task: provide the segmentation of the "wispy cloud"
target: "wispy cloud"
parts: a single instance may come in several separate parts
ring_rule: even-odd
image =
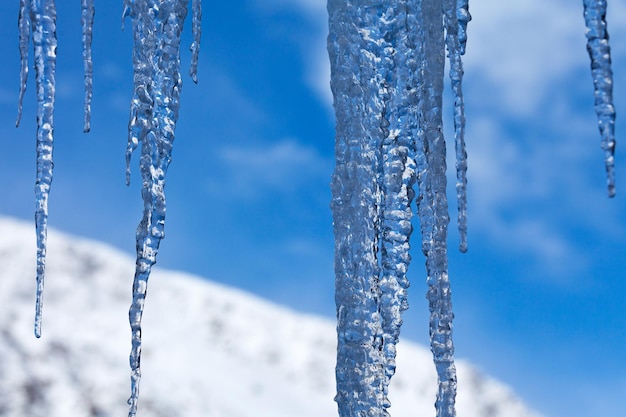
[[[470,242],[485,239],[495,245],[500,252],[528,257],[529,267],[536,267],[553,277],[564,276],[568,273],[586,271],[590,263],[590,255],[576,233],[584,233],[590,238],[598,239],[602,236],[615,240],[625,227],[619,216],[620,206],[616,200],[609,201],[604,187],[602,154],[593,140],[596,134],[592,117],[585,128],[580,127],[576,113],[570,111],[563,120],[571,120],[571,124],[560,123],[552,127],[535,123],[533,128],[511,131],[501,121],[486,114],[475,117],[468,125],[468,150],[470,165],[468,170]]]
[[[324,177],[329,178],[332,162],[324,158],[313,148],[301,144],[293,140],[285,140],[261,146],[233,146],[221,148],[218,152],[218,157],[225,170],[224,175],[218,180],[212,181],[209,185],[211,191],[237,196],[244,199],[255,198],[267,191],[288,193],[300,186],[311,181],[319,181]]]
[[[326,45],[326,40],[328,29],[328,18],[326,0],[254,0],[258,8],[265,10],[274,11],[287,8],[299,12],[304,19],[310,24],[299,37],[301,41],[300,47],[303,58],[307,64],[307,69],[304,75],[306,82],[324,104],[328,106],[330,112],[332,108],[332,96],[330,88],[330,65]]]
[[[560,77],[577,68],[588,66],[585,47],[584,24],[582,13],[582,5],[560,0],[547,2],[539,0],[500,2],[491,0],[473,3],[470,10],[473,17],[468,29],[468,48],[464,61],[468,83],[480,81],[494,85],[493,94],[488,95],[490,100],[496,100],[516,115],[530,115],[546,93],[547,87]]]

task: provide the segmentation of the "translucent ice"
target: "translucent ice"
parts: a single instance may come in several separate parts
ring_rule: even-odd
[[[182,85],[180,70],[180,37],[187,12],[188,0],[152,0],[140,2],[125,0],[124,16],[130,16],[132,20],[134,43],[133,53],[134,73],[134,92],[131,104],[127,153],[127,181],[130,181],[130,154],[141,144],[140,170],[142,178],[143,216],[136,233],[137,260],[132,293],[133,299],[129,312],[132,340],[130,359],[131,373],[131,396],[129,400],[129,416],[135,416],[139,391],[141,348],[141,323],[149,275],[155,262],[161,240],[164,236],[166,205],[164,190],[166,173],[170,162],[176,124],[178,117],[180,92]],[[194,5],[199,25],[200,2],[195,1]],[[195,42],[199,42],[199,26],[195,30]]]
[[[422,12],[423,20],[417,35],[422,36],[424,49],[419,73],[423,75],[418,85],[418,102],[417,109],[419,126],[418,143],[418,154],[423,150],[423,155],[418,155],[418,180],[420,195],[418,202],[418,211],[422,232],[422,248],[426,257],[426,262],[428,289],[427,295],[430,313],[430,342],[438,377],[438,391],[436,405],[438,417],[455,417],[456,373],[453,357],[452,328],[453,314],[447,264],[447,230],[449,219],[446,192],[446,149],[442,127],[442,98],[444,63],[443,9],[442,0],[422,1]]]
[[[584,15],[586,27],[587,48],[591,61],[591,67],[594,86],[595,109],[598,119],[598,124],[601,136],[601,146],[605,154],[605,165],[607,176],[608,195],[612,198],[615,194],[614,161],[615,143],[615,111],[613,103],[613,76],[611,68],[611,61],[609,41],[606,19],[606,10],[607,4],[606,0],[584,0]]]
[[[32,29],[32,38],[34,53],[34,63],[36,76],[37,106],[36,173],[35,196],[36,203],[35,210],[37,253],[36,286],[36,306],[34,332],[36,337],[41,337],[43,299],[47,238],[48,200],[49,192],[52,180],[53,164],[54,119],[55,77],[57,40],[56,35],[56,10],[54,0],[20,0],[18,22],[19,32],[19,47],[21,59],[20,86],[17,125],[20,121],[28,71],[28,45]]]
[[[457,182],[456,186],[458,206],[458,226],[460,243],[459,248],[461,252],[467,252],[467,180],[466,176],[467,168],[467,155],[465,145],[465,119],[464,100],[462,91],[463,67],[461,57],[464,51],[461,41],[461,33],[463,33],[463,45],[467,38],[465,33],[467,21],[463,23],[458,19],[458,15],[465,16],[465,13],[457,11],[455,0],[444,0],[444,17],[446,37],[446,47],[448,52],[450,65],[450,77],[453,94],[454,106],[454,119]]]
[[[201,20],[202,16],[201,5],[201,0],[192,0],[192,30],[194,39],[190,49],[192,53],[191,63],[189,71],[190,76],[193,81],[197,83],[197,72],[199,52],[200,48],[201,28]]]
[[[383,139],[381,117],[384,101],[378,94],[384,80],[378,71],[381,39],[380,16],[387,9],[381,3],[363,8],[351,7],[341,1],[330,0],[328,4],[330,16],[330,32],[328,40],[332,71],[331,84],[337,118],[336,141],[336,167],[332,181],[332,202],[335,237],[335,260],[338,346],[336,371],[337,387],[336,398],[340,416],[386,416],[386,401],[383,388],[385,383],[381,320],[379,309],[380,293],[379,280],[380,268],[378,259],[381,217],[380,204],[381,147]]]
[[[409,285],[406,273],[410,261],[409,246],[415,180],[419,185],[418,211],[428,276],[428,296],[431,313],[431,344],[439,379],[437,414],[441,417],[453,417],[456,383],[451,335],[452,319],[447,263],[447,228],[449,220],[446,196],[446,149],[442,132],[442,95],[445,52],[444,33],[444,5],[452,59],[456,65],[460,60],[456,3],[439,0],[419,1],[368,1],[357,7],[344,0],[330,0],[328,4],[330,28],[328,46],[331,63],[331,80],[336,118],[336,165],[332,181],[332,204],[335,238],[336,299],[338,324],[337,381],[337,400],[340,416],[386,416],[390,405],[387,395],[388,384],[395,371],[395,354],[402,321],[401,314],[408,306],[406,291]],[[453,89],[459,100],[454,112],[462,122],[462,99],[459,82]],[[451,74],[452,81],[459,81],[463,70],[457,64]]]
[[[28,67],[28,49],[31,32],[30,0],[20,0],[19,7],[18,23],[19,35],[20,68],[20,88],[18,106],[18,113],[16,121],[16,126],[19,126],[21,119],[23,103],[23,98],[25,93],[27,82],[29,68]]]
[[[90,128],[92,91],[93,68],[91,48],[94,17],[94,7],[93,0],[81,0],[81,19],[83,34],[82,38],[83,48],[84,72],[85,95],[84,104],[84,132],[89,132]]]

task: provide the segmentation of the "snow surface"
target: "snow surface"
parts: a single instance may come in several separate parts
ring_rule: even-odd
[[[186,274],[156,269],[151,277],[144,316],[142,371],[138,415],[145,417],[169,416],[272,417],[336,416],[334,371],[336,350],[335,324],[327,319],[298,313],[270,303],[241,291]],[[45,316],[46,332],[39,341],[32,334],[35,286],[35,232],[32,224],[0,217],[0,416],[89,416],[100,417],[126,415],[130,386],[128,356],[130,349],[130,331],[128,319],[134,263],[131,257],[103,244],[73,237],[51,230],[49,236]],[[423,347],[401,340],[398,349],[398,368],[390,386],[391,413],[393,417],[410,417],[435,415],[436,376],[431,353]],[[465,417],[540,417],[519,400],[511,390],[462,361],[457,361],[459,387],[457,406],[458,415]]]

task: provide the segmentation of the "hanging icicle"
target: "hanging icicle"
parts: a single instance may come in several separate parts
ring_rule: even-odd
[[[461,55],[465,54],[467,39],[467,29],[468,23],[472,20],[471,15],[469,11],[469,0],[456,0],[456,15],[458,22],[458,35],[460,51]]]
[[[18,23],[19,37],[20,67],[20,89],[18,103],[18,113],[16,121],[16,127],[19,127],[22,114],[23,100],[26,89],[28,74],[29,70],[28,65],[28,49],[31,33],[30,0],[20,0],[19,7]]]
[[[201,4],[201,0],[192,0],[192,24],[193,42],[190,48],[192,54],[191,59],[191,63],[189,71],[189,75],[196,84],[198,82],[197,75],[198,60],[199,56],[201,33],[201,21],[202,17]]]
[[[410,75],[407,64],[413,57],[413,50],[408,47],[407,30],[407,11],[406,2],[400,1],[393,9],[389,8],[381,18],[382,38],[386,41],[382,44],[380,69],[385,76],[380,92],[384,104],[381,122],[383,139],[382,150],[382,211],[381,238],[380,309],[383,338],[383,352],[385,363],[385,372],[384,397],[388,398],[388,387],[396,368],[396,346],[399,340],[403,312],[408,309],[407,291],[409,286],[409,281],[406,275],[411,258],[409,240],[413,229],[411,221],[413,215],[411,205],[414,197],[415,165],[414,159],[415,149],[413,138],[406,134],[409,116],[407,104],[411,97],[406,93]]]
[[[452,340],[452,321],[453,317],[447,263],[447,229],[449,222],[448,208],[446,192],[446,146],[443,135],[442,114],[442,100],[444,65],[443,0],[421,1],[422,19],[418,36],[423,40],[423,60],[419,71],[421,76],[418,82],[418,115],[419,129],[418,138],[425,154],[418,156],[418,180],[420,195],[418,202],[418,210],[422,232],[422,246],[426,259],[428,290],[427,296],[430,313],[430,342],[438,377],[438,390],[436,404],[437,417],[455,417],[456,373],[453,357],[454,350]]]
[[[179,106],[179,99],[182,82],[180,74],[180,37],[187,12],[187,0],[150,1],[138,2],[126,0],[123,15],[132,18],[134,43],[133,55],[134,71],[134,89],[129,126],[129,137],[126,155],[127,167],[127,183],[130,179],[130,155],[141,144],[140,168],[142,179],[142,195],[144,203],[143,217],[137,229],[136,238],[137,259],[133,287],[133,298],[129,313],[132,336],[132,347],[130,356],[131,376],[131,395],[129,399],[129,417],[136,416],[141,374],[140,366],[141,352],[141,323],[149,276],[155,262],[161,240],[164,236],[166,205],[164,190],[166,173],[170,163]],[[197,26],[194,31],[194,59],[197,64],[197,51],[199,47],[200,1],[194,0],[194,18]]]
[[[93,0],[81,0],[81,20],[83,36],[82,35],[83,50],[84,72],[85,97],[84,100],[84,123],[83,132],[90,132],[91,111],[93,68],[91,49],[94,17],[95,12]]]
[[[615,127],[615,111],[613,103],[613,76],[611,68],[611,62],[609,38],[606,21],[606,12],[607,4],[606,0],[583,0],[584,6],[584,15],[586,27],[587,48],[591,61],[591,67],[594,86],[595,110],[598,120],[598,125],[601,136],[601,147],[605,154],[605,167],[607,175],[607,188],[609,197],[615,197],[614,155],[616,142],[614,133]]]
[[[464,72],[461,57],[464,51],[464,44],[466,40],[466,29],[467,21],[461,22],[458,18],[459,14],[465,18],[466,13],[461,12],[456,7],[456,0],[444,0],[444,16],[446,47],[448,52],[450,68],[449,73],[453,93],[454,107],[454,120],[456,164],[456,184],[458,211],[459,248],[464,254],[467,250],[467,179],[466,175],[467,169],[467,155],[465,145],[465,118],[464,101],[462,89],[462,81]],[[461,32],[463,36],[463,43],[461,43]],[[466,1],[463,7],[467,7]]]
[[[335,260],[338,345],[336,370],[337,392],[336,399],[341,417],[361,415],[385,417],[386,400],[383,393],[384,375],[384,358],[382,352],[382,333],[379,306],[380,297],[378,252],[380,224],[380,153],[382,141],[381,117],[383,104],[378,95],[381,79],[377,78],[378,42],[382,41],[378,26],[383,7],[352,8],[340,0],[329,0],[330,24],[329,46],[332,74],[331,85],[337,117],[336,148],[337,163],[332,182],[332,203],[336,250]]]
[[[395,354],[402,321],[401,314],[408,306],[406,291],[409,285],[406,273],[410,261],[409,240],[411,233],[411,203],[414,197],[413,185],[417,179],[419,188],[418,211],[428,274],[431,344],[439,380],[439,389],[436,405],[438,417],[451,417],[455,415],[456,376],[451,335],[452,319],[447,263],[447,229],[449,221],[446,193],[446,149],[442,131],[442,95],[445,52],[444,33],[444,10],[450,58],[454,65],[451,74],[455,96],[455,122],[459,155],[463,156],[459,166],[462,189],[460,194],[460,229],[464,232],[464,191],[463,106],[460,80],[462,73],[457,4],[451,1],[436,0],[422,1],[415,0],[377,1],[357,8],[345,0],[328,0],[330,30],[328,45],[331,62],[331,83],[336,114],[336,166],[332,181],[335,246],[336,296],[338,323],[337,400],[340,416],[388,416],[388,383],[395,372]]]
[[[20,79],[20,91],[16,126],[19,126],[28,72],[28,45],[32,29],[32,39],[34,50],[34,64],[36,72],[37,106],[36,173],[35,196],[36,201],[35,214],[37,249],[36,290],[36,305],[34,331],[36,337],[41,338],[43,297],[47,242],[48,196],[52,180],[53,162],[52,158],[54,134],[54,122],[53,117],[54,109],[56,53],[57,42],[56,35],[56,10],[54,0],[20,0],[18,22],[19,34],[19,46],[21,62]]]

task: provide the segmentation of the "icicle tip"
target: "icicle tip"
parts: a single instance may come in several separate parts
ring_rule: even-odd
[[[614,184],[610,184],[608,187],[608,197],[610,198],[614,198],[616,194],[616,189]]]

